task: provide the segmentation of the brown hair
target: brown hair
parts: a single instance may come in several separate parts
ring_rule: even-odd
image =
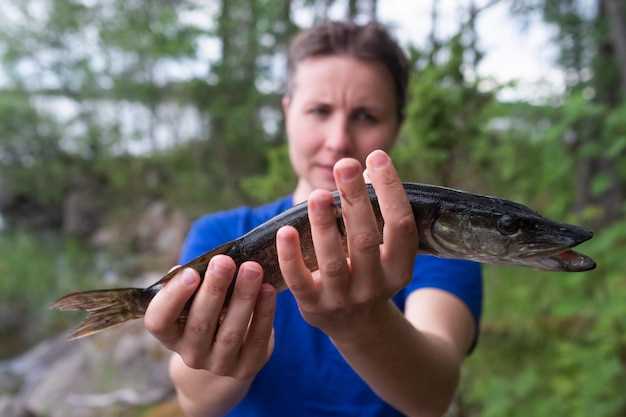
[[[403,122],[407,96],[408,72],[408,61],[404,53],[397,43],[380,23],[373,22],[363,25],[350,22],[341,22],[331,21],[313,27],[302,32],[293,39],[289,47],[287,67],[288,74],[287,93],[291,94],[293,90],[293,80],[297,66],[300,62],[308,58],[314,57],[346,54],[355,58],[382,63],[388,70],[395,84],[395,93],[397,108],[397,114],[399,122]]]

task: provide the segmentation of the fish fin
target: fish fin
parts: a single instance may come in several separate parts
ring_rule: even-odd
[[[147,306],[146,295],[144,289],[134,288],[124,288],[122,289],[100,290],[77,292],[66,295],[55,302],[49,308],[65,311],[86,311],[88,315],[69,337],[70,340],[81,338],[118,325],[130,320],[143,317]]]

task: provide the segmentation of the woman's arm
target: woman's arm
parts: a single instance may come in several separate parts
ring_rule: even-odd
[[[457,386],[462,362],[473,340],[475,325],[473,317],[464,303],[451,294],[435,289],[421,289],[412,293],[407,300],[405,316],[400,312],[392,302],[388,302],[365,324],[332,339],[346,360],[382,399],[409,416],[441,416],[447,410]]]

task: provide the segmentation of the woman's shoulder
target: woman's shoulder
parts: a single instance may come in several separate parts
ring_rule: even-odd
[[[192,230],[209,231],[231,231],[236,234],[240,235],[286,210],[292,206],[292,197],[289,195],[266,204],[258,206],[242,206],[231,209],[215,212],[205,214],[194,221],[191,228]]]

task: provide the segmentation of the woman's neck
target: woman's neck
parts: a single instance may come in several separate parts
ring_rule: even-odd
[[[313,191],[312,187],[307,181],[303,179],[299,179],[296,187],[293,193],[293,201],[294,205],[298,204],[308,199],[309,194]]]

